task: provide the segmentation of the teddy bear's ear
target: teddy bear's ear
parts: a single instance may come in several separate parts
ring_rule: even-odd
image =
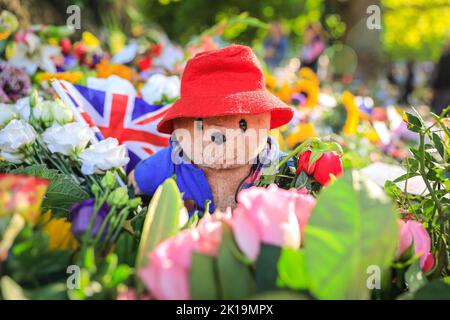
[[[137,195],[143,194],[139,188],[138,187],[134,177],[134,170],[133,170],[129,173],[128,178],[128,186],[132,187],[134,189],[134,193]]]

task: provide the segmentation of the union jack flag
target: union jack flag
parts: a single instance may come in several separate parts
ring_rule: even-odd
[[[125,144],[128,150],[130,161],[127,167],[127,172],[131,171],[140,160],[146,158],[156,152],[160,149],[168,146],[168,140],[169,136],[158,132],[156,128],[158,123],[172,105],[150,105],[142,99],[133,95],[108,91],[102,91],[93,89],[79,85],[75,85],[63,80],[56,80],[52,82],[52,86],[60,97],[74,112],[75,120],[85,122],[92,128],[95,133],[95,142],[108,137],[113,137],[117,139],[120,144]]]

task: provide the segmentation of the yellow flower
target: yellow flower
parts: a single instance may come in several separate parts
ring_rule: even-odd
[[[377,133],[374,129],[375,128],[371,127],[364,132],[364,137],[369,141],[372,143],[379,143],[380,141],[379,137]]]
[[[12,42],[8,42],[5,49],[5,57],[7,60],[11,60],[15,55],[16,52],[15,43],[11,41]]]
[[[276,86],[276,78],[269,73],[265,71],[264,74],[265,79],[266,87],[270,89],[274,89]]]
[[[38,72],[35,77],[36,82],[40,83],[44,81],[47,81],[52,79],[65,80],[72,83],[77,83],[82,79],[83,75],[84,74],[80,71],[76,71],[72,72],[60,72],[56,73]]]
[[[49,236],[49,249],[69,249],[74,250],[78,248],[79,244],[71,230],[71,223],[64,218],[53,218],[50,210],[43,215],[42,215],[40,223],[42,227],[42,231],[46,232]]]
[[[91,33],[87,31],[84,31],[82,34],[82,42],[87,46],[93,49],[98,49],[100,46],[100,42],[98,38]]]
[[[117,54],[120,50],[122,50],[126,43],[126,37],[121,31],[117,30],[112,32],[111,33],[108,40],[109,40],[109,45],[111,52],[112,56],[113,55]]]
[[[56,38],[53,37],[48,39],[48,44],[52,45],[53,46],[58,46],[59,44],[59,40]]]
[[[284,82],[279,89],[275,94],[283,101],[287,103],[291,103],[291,99],[292,93],[288,83]]]
[[[287,136],[286,140],[286,144],[289,149],[293,148],[298,144],[309,138],[318,136],[312,123],[307,123],[303,124],[299,124],[294,131]]]
[[[302,67],[299,71],[298,73],[299,77],[311,81],[319,86],[319,80],[317,76],[313,70],[307,67]]]
[[[298,93],[302,93],[306,95],[306,101],[305,106],[309,107],[313,107],[317,105],[318,103],[318,99],[320,88],[318,82],[315,82],[311,80],[305,79],[299,79],[295,85],[294,84],[293,92]]]
[[[353,94],[352,94],[348,91],[344,91],[342,95],[342,101],[347,112],[347,117],[344,125],[343,132],[346,134],[352,135],[356,133],[359,122],[359,109],[355,102],[355,98]]]

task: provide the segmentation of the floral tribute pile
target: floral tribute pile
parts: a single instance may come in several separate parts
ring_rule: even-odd
[[[65,27],[39,26],[20,31],[14,16],[7,12],[1,12],[0,42],[4,58],[0,65],[0,179],[0,298],[5,299],[242,299],[246,298],[301,299],[407,299],[450,298],[449,220],[450,214],[450,132],[446,109],[442,115],[429,114],[424,117],[414,110],[404,113],[395,107],[374,107],[371,97],[353,95],[345,88],[324,83],[309,69],[285,70],[277,75],[266,73],[267,87],[296,109],[296,117],[289,125],[272,134],[287,154],[283,160],[264,170],[257,185],[239,193],[237,206],[234,210],[188,214],[174,179],[165,180],[151,199],[136,197],[127,182],[123,167],[129,162],[125,147],[112,137],[96,143],[89,126],[75,121],[71,110],[49,89],[48,80],[56,78],[94,86],[110,86],[135,91],[150,103],[174,101],[179,95],[179,75],[186,57],[196,52],[217,46],[212,37],[218,28],[204,34],[185,49],[173,45],[162,33],[151,39],[138,33],[128,39],[111,32],[108,49],[101,48],[101,40],[87,32],[76,42]]]

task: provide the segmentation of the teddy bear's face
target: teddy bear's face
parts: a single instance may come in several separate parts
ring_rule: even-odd
[[[196,166],[209,168],[220,169],[234,168],[255,162],[258,154],[262,151],[267,142],[270,125],[270,113],[264,113],[255,115],[235,115],[206,118],[182,118],[174,120],[174,136],[180,144],[185,156],[192,161]]]

